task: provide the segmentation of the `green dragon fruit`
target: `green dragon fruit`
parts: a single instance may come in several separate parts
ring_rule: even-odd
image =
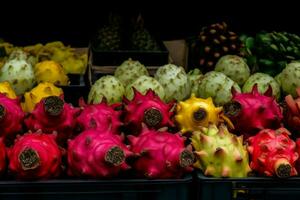
[[[190,81],[191,87],[191,93],[197,94],[198,90],[198,86],[199,86],[201,79],[202,81],[203,76],[202,72],[197,68],[195,69],[194,69],[188,72],[188,74],[187,74]]]
[[[164,100],[165,96],[165,91],[164,89],[158,81],[151,77],[147,76],[142,76],[137,79],[131,84],[127,86],[125,91],[125,95],[127,99],[132,100],[134,95],[133,87],[138,91],[144,95],[145,95],[148,90],[151,89],[160,97],[160,99]]]
[[[130,58],[128,60],[124,61],[121,65],[117,67],[114,74],[116,78],[120,80],[121,83],[125,86],[129,85],[130,84],[134,81],[141,76],[145,75],[148,76],[149,74],[145,66],[138,61],[135,61]]]
[[[17,51],[13,52],[9,59],[0,70],[0,82],[7,81],[9,82],[16,93],[18,95],[20,95],[31,89],[34,86],[35,82],[34,70],[31,64],[26,60],[27,58],[26,54],[24,52],[23,54],[21,50],[15,50]]]
[[[184,67],[179,67],[173,64],[168,64],[161,67],[156,71],[155,78],[164,88],[165,90],[165,101],[168,102],[174,99],[178,100],[179,101],[184,100],[184,99],[189,97],[190,95],[191,88],[189,79],[183,68]]]
[[[241,86],[244,84],[249,77],[250,75],[250,70],[247,64],[242,57],[240,57],[236,55],[225,55],[219,59],[215,67],[215,71],[221,72],[223,73]]]
[[[220,72],[213,71],[206,73],[203,78],[199,85],[198,93],[196,95],[202,98],[205,98],[212,97],[215,104],[219,106],[227,103],[230,102],[232,97],[231,88],[234,87],[236,91],[240,92],[241,90],[238,84],[233,81],[228,77],[222,73]]]
[[[268,90],[269,86],[269,84],[272,88],[272,96],[276,97],[277,100],[281,99],[280,98],[280,86],[279,84],[274,78],[267,74],[261,73],[256,73],[252,75],[251,75],[247,81],[245,83],[242,89],[243,93],[249,93],[251,92],[254,85],[257,84],[258,90],[260,94],[263,94]]]
[[[118,79],[111,75],[107,75],[102,77],[95,82],[93,86],[92,86],[88,96],[88,103],[92,103],[95,104],[99,103],[105,98],[109,104],[117,103],[122,101],[122,98],[125,92],[124,86],[122,84]]]
[[[291,62],[293,63],[289,63],[283,71],[282,71],[280,76],[281,84],[282,89],[285,94],[290,94],[294,97],[297,97],[296,90],[296,88],[300,87],[300,62]]]
[[[191,137],[193,147],[194,147],[197,158],[197,162],[195,163],[195,167],[199,168],[203,171],[206,176],[223,177],[246,177],[251,170],[249,166],[249,160],[247,151],[245,146],[243,146],[243,140],[242,136],[239,137],[230,133],[225,125],[221,124],[218,128],[216,125],[210,124],[207,129],[203,127],[200,131],[194,132],[192,138]]]

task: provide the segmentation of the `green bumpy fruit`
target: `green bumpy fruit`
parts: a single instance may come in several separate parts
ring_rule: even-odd
[[[197,161],[194,166],[202,170],[206,176],[221,177],[230,177],[239,178],[246,177],[251,170],[249,166],[249,161],[248,154],[246,148],[243,144],[243,140],[242,136],[237,136],[230,133],[225,125],[222,124],[218,127],[215,125],[210,124],[208,128],[203,127],[201,131],[195,131],[191,139],[192,140],[192,144],[195,150],[195,154],[197,155]]]
[[[198,87],[203,77],[203,75],[200,70],[196,68],[197,69],[194,69],[188,72],[188,74],[187,74],[190,81],[191,87],[191,93],[196,94],[197,94],[198,91]]]
[[[281,81],[281,85],[282,89],[285,94],[290,94],[294,97],[296,98],[297,96],[296,92],[296,88],[300,87],[300,62],[293,62],[289,64],[288,64],[284,70],[281,73],[280,77],[278,77]]]

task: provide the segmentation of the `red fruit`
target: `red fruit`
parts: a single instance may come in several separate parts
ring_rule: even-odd
[[[146,94],[142,95],[138,90],[134,89],[134,97],[132,101],[130,101],[124,97],[123,101],[126,105],[125,110],[126,110],[125,115],[125,123],[128,124],[133,134],[137,134],[141,131],[142,123],[145,123],[148,127],[159,128],[167,126],[174,126],[174,125],[171,119],[173,115],[173,111],[169,111],[173,108],[174,104],[173,102],[168,104],[164,103],[152,90],[148,90]]]
[[[120,106],[120,104],[114,104],[110,106],[106,104],[108,103],[103,102],[96,104],[86,105],[82,100],[79,104],[83,107],[83,109],[79,116],[77,118],[77,123],[81,131],[87,130],[90,129],[95,129],[101,131],[107,131],[109,128],[112,133],[117,134],[119,129],[122,124],[120,120],[121,112],[122,111],[115,111],[116,107]]]
[[[4,139],[9,138],[14,138],[16,134],[22,130],[22,125],[23,119],[25,115],[22,109],[18,100],[16,99],[11,99],[0,93],[0,136],[4,138]]]
[[[257,135],[253,136],[248,139],[248,151],[250,154],[252,160],[250,164],[251,169],[268,176],[272,176],[275,175],[281,178],[286,178],[292,176],[297,175],[295,167],[296,161],[298,158],[298,154],[296,151],[296,145],[294,141],[289,138],[290,132],[284,128],[280,128],[276,130],[267,129],[260,131]]]
[[[74,140],[70,140],[68,144],[68,163],[69,167],[68,170],[68,174],[72,176],[82,177],[103,178],[114,177],[118,175],[121,170],[129,169],[129,166],[125,162],[126,158],[132,154],[123,142],[121,136],[113,134],[109,131],[105,132],[101,132],[97,130],[90,129],[83,132],[77,136]]]
[[[293,99],[292,95],[287,95],[285,98],[285,104],[286,106],[284,110],[284,117],[285,123],[289,129],[293,130],[293,134],[294,133],[300,134],[300,88],[298,88],[297,87],[296,92],[298,96],[296,99]]]
[[[1,176],[4,172],[5,171],[7,162],[6,161],[6,149],[5,145],[3,141],[3,138],[0,138],[0,174]]]
[[[299,156],[300,154],[300,139],[299,137],[296,141],[296,150]],[[300,172],[300,159],[298,159],[296,163],[296,169],[299,175]]]
[[[26,125],[29,130],[36,131],[41,129],[45,133],[53,133],[53,131],[57,131],[57,141],[60,145],[64,145],[66,143],[67,139],[71,137],[74,131],[76,124],[75,118],[80,110],[73,107],[69,104],[65,103],[62,98],[55,96],[50,96],[41,100],[35,107],[35,108],[25,120]]]
[[[46,134],[39,132],[34,133],[28,133],[24,135],[17,138],[13,147],[8,150],[9,166],[10,171],[19,179],[47,179],[56,177],[60,174],[61,170],[61,163],[62,157],[61,152],[58,146],[55,141],[56,135],[54,134]]]
[[[166,131],[163,128],[158,131],[153,130],[149,130],[145,127],[144,127],[141,134],[137,137],[133,136],[128,136],[131,146],[131,150],[137,157],[136,161],[133,163],[133,167],[137,172],[138,176],[152,178],[179,178],[186,172],[192,171],[192,165],[194,161],[194,156],[191,149],[186,149],[184,143],[184,139],[178,134],[173,134]]]
[[[233,123],[237,132],[244,134],[246,138],[254,134],[255,134],[261,130],[269,128],[273,129],[280,128],[283,116],[280,107],[276,101],[274,97],[270,97],[272,93],[272,88],[270,87],[263,96],[258,92],[257,85],[254,85],[251,93],[238,93],[235,91],[233,91],[233,95],[232,102],[224,106],[225,113],[230,119]]]

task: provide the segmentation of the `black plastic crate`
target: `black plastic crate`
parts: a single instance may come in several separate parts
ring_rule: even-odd
[[[286,179],[282,179],[267,177],[259,177],[237,178],[218,178],[208,177],[204,176],[202,172],[197,172],[196,176],[198,187],[198,200],[259,200],[300,200],[300,177],[293,177]]]
[[[186,200],[190,199],[190,194],[188,191],[192,182],[192,176],[189,175],[181,179],[154,180],[136,179],[103,180],[56,180],[27,182],[13,181],[0,181],[0,200],[31,200],[35,199],[44,200],[81,200],[85,199],[92,200],[156,200],[165,200],[169,199],[176,200]]]

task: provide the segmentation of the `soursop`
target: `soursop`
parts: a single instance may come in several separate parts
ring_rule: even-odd
[[[293,63],[289,63],[283,71],[282,71],[280,76],[281,84],[282,89],[285,94],[292,94],[293,97],[297,97],[296,90],[296,88],[300,87],[300,62],[291,62]]]
[[[197,68],[195,69],[194,69],[188,72],[188,74],[187,74],[190,81],[191,87],[191,93],[196,94],[197,94],[199,85],[203,77],[203,75],[199,69]]]

